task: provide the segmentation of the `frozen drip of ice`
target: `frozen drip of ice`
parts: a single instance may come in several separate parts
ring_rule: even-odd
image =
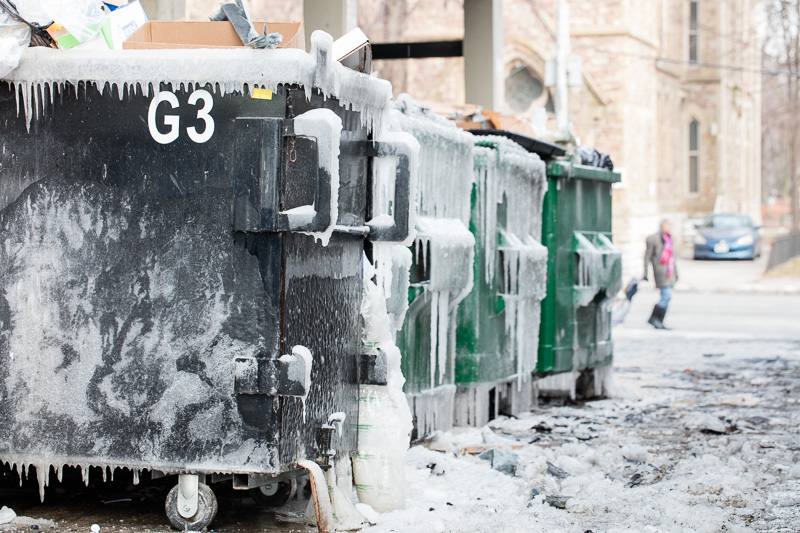
[[[300,398],[302,402],[303,419],[304,423],[306,419],[306,401],[311,385],[311,375],[313,358],[309,349],[301,345],[297,345],[292,348],[292,355],[287,354],[280,356],[279,361],[289,364],[290,372],[289,379],[296,382],[299,381],[303,383],[305,392]]]
[[[380,349],[386,354],[388,370],[388,384],[384,386],[369,385],[360,387],[359,398],[359,433],[358,452],[354,461],[354,478],[360,501],[381,512],[386,512],[402,508],[405,500],[405,483],[404,460],[409,445],[412,426],[411,413],[403,391],[404,378],[400,366],[400,352],[393,340],[384,292],[371,280],[374,276],[374,267],[365,258],[363,262],[364,268],[363,297],[361,311],[363,322],[362,344],[375,350]]]
[[[294,131],[296,135],[315,139],[319,156],[319,168],[330,176],[330,217],[328,227],[320,232],[306,233],[327,246],[337,221],[338,214],[339,178],[339,156],[342,127],[342,119],[329,109],[313,109],[296,117],[294,121]],[[308,224],[316,214],[315,206],[306,205],[283,212],[290,217],[290,227],[294,217],[297,225]]]

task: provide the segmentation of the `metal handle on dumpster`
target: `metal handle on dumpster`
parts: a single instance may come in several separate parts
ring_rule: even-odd
[[[284,133],[288,146],[288,164],[308,164],[298,160],[298,156],[294,148],[294,142],[297,137],[303,137],[315,140],[317,151],[316,186],[313,204],[303,205],[279,212],[279,228],[290,231],[323,232],[331,229],[336,222],[338,214],[339,164],[339,150],[342,127],[341,119],[330,109],[313,109],[284,122]]]
[[[412,135],[405,133],[391,133],[383,136],[382,140],[367,144],[366,156],[376,158],[392,157],[397,159],[393,207],[394,220],[392,224],[384,224],[372,221],[366,223],[370,228],[370,239],[376,241],[402,242],[407,239],[411,231],[412,199],[415,193],[416,171],[417,156],[419,151],[419,144]]]
[[[332,232],[338,213],[339,163],[339,148],[342,128],[340,119],[333,111],[326,109],[315,109],[291,119],[241,117],[236,120],[236,138],[234,162],[234,202],[233,225],[235,231],[250,232],[276,232],[291,231],[314,232]],[[283,210],[279,207],[284,202],[286,174],[288,170],[302,179],[313,175],[315,184],[313,203]],[[299,138],[315,140],[317,153],[308,153],[308,143],[297,142]],[[301,154],[295,149],[296,142]]]

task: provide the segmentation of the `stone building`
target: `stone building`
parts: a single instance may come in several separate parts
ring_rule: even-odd
[[[640,275],[645,236],[655,231],[660,217],[673,217],[678,242],[690,246],[693,221],[712,211],[742,211],[760,219],[760,51],[754,24],[755,0],[570,0],[570,27],[572,54],[582,58],[583,86],[570,88],[570,117],[579,140],[611,155],[624,180],[614,191],[614,236],[625,260],[625,275]],[[504,34],[505,112],[527,117],[535,107],[546,107],[552,120],[555,91],[544,86],[546,60],[554,56],[557,0],[503,0],[502,5]],[[453,40],[464,38],[463,0],[348,0],[349,25],[357,23],[375,43]],[[392,82],[396,95],[406,92],[418,100],[465,104],[463,57],[374,62],[373,71]],[[250,0],[253,18],[272,20],[302,20],[303,0]],[[216,0],[186,0],[186,14],[188,19],[201,19],[216,8]]]

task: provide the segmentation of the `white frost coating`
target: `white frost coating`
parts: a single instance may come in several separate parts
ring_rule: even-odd
[[[409,246],[414,242],[415,234],[416,208],[416,195],[419,167],[419,160],[420,144],[412,135],[402,132],[394,132],[383,130],[376,137],[377,141],[386,143],[388,153],[373,160],[373,217],[367,224],[382,227],[389,227],[394,223],[396,214],[393,209],[397,201],[395,188],[396,178],[396,160],[399,155],[407,157],[409,165],[409,205],[407,222],[409,230],[407,237],[398,243],[404,246]]]
[[[386,305],[390,320],[390,328],[393,337],[402,328],[408,308],[408,297],[410,269],[412,262],[412,254],[408,248],[391,242],[373,242],[373,258],[374,264],[373,269],[378,287],[383,290],[386,301]]]
[[[302,380],[304,386],[304,395],[298,396],[302,401],[303,422],[306,422],[306,401],[311,385],[312,355],[309,349],[301,345],[295,345],[292,349],[292,355],[285,354],[280,357],[279,361],[290,364],[290,370],[289,379],[296,381]],[[301,375],[297,363],[302,361],[303,366]]]
[[[451,122],[419,106],[407,95],[400,95],[389,115],[389,128],[412,134],[420,144],[418,175],[416,198],[418,217],[416,221],[417,237],[413,246],[415,263],[422,266],[423,274],[427,280],[418,285],[427,294],[430,313],[429,330],[425,334],[430,336],[429,372],[429,389],[413,396],[412,402],[418,429],[423,435],[434,428],[452,426],[452,416],[436,414],[437,410],[453,409],[454,388],[446,383],[452,383],[455,352],[455,320],[459,303],[472,291],[475,238],[468,229],[471,215],[470,200],[474,177],[473,164],[475,136],[458,128]],[[444,426],[436,425],[440,418]]]
[[[434,218],[449,218],[461,220],[468,227],[470,216],[470,195],[473,179],[473,155],[475,136],[457,127],[451,122],[418,106],[408,95],[402,94],[394,104],[394,108],[389,115],[389,124],[391,128],[412,134],[420,143],[418,175],[416,194],[419,215]]]
[[[538,336],[540,317],[540,301],[544,298],[546,289],[547,249],[539,243],[541,236],[541,218],[544,195],[546,191],[545,165],[537,155],[528,152],[517,144],[503,137],[480,137],[475,150],[475,173],[478,197],[486,200],[479,202],[478,221],[485,251],[484,269],[487,283],[492,284],[496,275],[495,266],[499,251],[501,259],[502,274],[500,292],[505,304],[505,323],[506,337],[516,361],[516,375],[518,392],[536,368],[538,351]],[[506,220],[504,228],[497,222],[500,204],[504,204]]]
[[[287,215],[290,222],[290,226],[299,226],[306,225],[312,222],[317,213],[314,205],[305,205],[282,211],[281,214]]]
[[[405,491],[404,459],[409,445],[412,426],[411,413],[403,391],[404,379],[400,365],[400,352],[393,340],[389,318],[386,308],[386,300],[382,290],[372,281],[374,274],[373,266],[364,258],[363,291],[361,314],[363,319],[362,346],[383,350],[386,355],[388,371],[388,382],[386,386],[361,386],[359,394],[359,434],[358,453],[354,461],[354,477],[360,500],[382,513],[404,507]]]
[[[338,218],[338,201],[340,177],[339,168],[340,143],[342,128],[342,121],[334,112],[328,109],[314,109],[297,116],[294,120],[294,131],[296,135],[316,139],[320,167],[330,175],[330,219],[328,227],[324,231],[307,233],[326,246],[332,234]],[[309,213],[309,207],[313,212],[312,217],[317,214],[313,206],[302,206],[283,213],[290,216],[290,225],[293,215],[300,224]]]
[[[472,284],[475,237],[460,219],[436,218],[421,216],[417,220],[417,238],[414,245],[415,257],[416,262],[426,265],[426,273],[430,279],[429,290],[436,291],[449,291],[462,289]]]
[[[324,38],[324,32],[314,32],[310,54],[296,49],[257,50],[247,49],[81,50],[57,50],[41,47],[28,48],[23,53],[18,67],[3,78],[16,89],[18,111],[21,97],[28,125],[34,116],[38,117],[46,86],[52,100],[56,87],[61,88],[68,81],[76,87],[79,80],[91,83],[102,90],[107,83],[122,98],[130,91],[147,95],[158,88],[159,83],[167,83],[175,89],[181,86],[187,88],[210,83],[222,94],[258,87],[276,90],[279,84],[299,84],[305,87],[307,96],[316,88],[326,96],[339,98],[340,104],[360,112],[362,124],[376,131],[380,129],[384,114],[390,103],[392,87],[389,83],[349,69],[334,61],[324,61],[319,58],[330,57],[330,42]]]
[[[517,388],[521,391],[523,382],[527,381],[537,364],[539,324],[541,312],[540,303],[546,294],[547,261],[548,249],[528,235],[523,243],[515,234],[501,230],[502,243],[499,247],[503,261],[501,266],[503,283],[501,295],[505,304],[505,323],[506,335],[517,364]]]
[[[346,419],[346,414],[343,412],[335,412],[330,415],[328,419],[328,424],[331,425],[337,424],[338,434],[341,438],[344,423]]]
[[[541,241],[541,217],[544,195],[547,189],[545,166],[538,155],[528,152],[516,143],[504,137],[486,136],[480,138],[475,149],[475,175],[480,197],[487,198],[482,204],[488,206],[479,215],[486,253],[485,270],[489,282],[493,281],[497,236],[497,210],[494,206],[505,202],[507,217],[505,229],[523,240],[529,236],[537,241]]]

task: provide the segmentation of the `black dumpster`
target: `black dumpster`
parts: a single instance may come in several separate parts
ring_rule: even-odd
[[[105,53],[28,49],[19,67],[0,86],[1,149],[0,154],[0,460],[24,471],[34,465],[43,497],[50,475],[59,475],[65,465],[80,466],[87,480],[89,466],[182,475],[166,506],[174,527],[200,529],[211,521],[217,505],[205,482],[231,480],[235,489],[252,489],[297,476],[304,458],[327,468],[336,455],[346,459],[355,452],[359,367],[371,367],[360,360],[361,262],[367,240],[402,241],[408,234],[410,152],[405,144],[376,141],[372,132],[391,96],[389,84],[330,63],[330,36],[315,34],[310,55],[298,50],[175,50]],[[385,156],[398,158],[394,224],[371,225],[372,159]]]

